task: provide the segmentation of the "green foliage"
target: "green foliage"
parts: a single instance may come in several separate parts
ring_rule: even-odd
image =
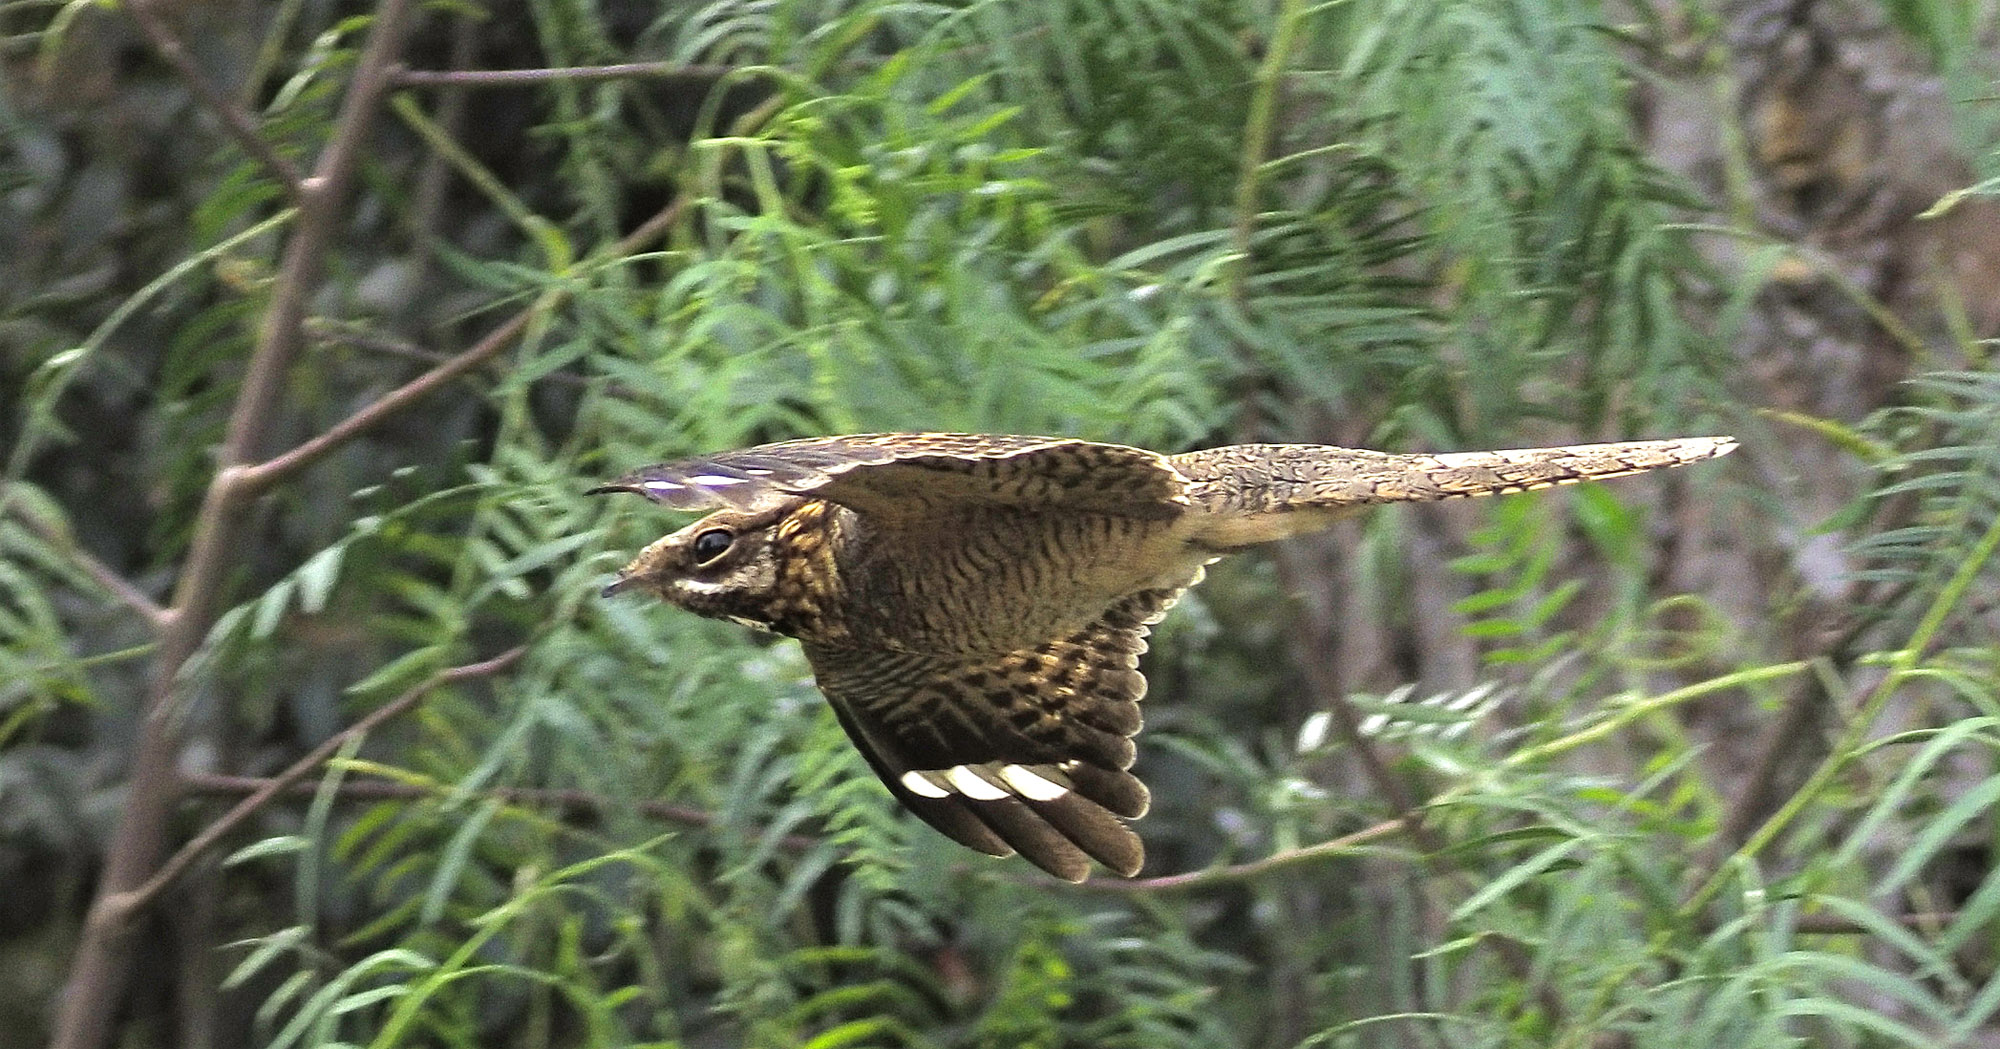
[[[622,25],[577,0],[534,0],[502,15],[441,6],[522,68],[656,59],[734,68],[713,79],[553,79],[461,118],[418,89],[399,94],[313,304],[315,341],[287,376],[278,445],[297,445],[416,374],[423,346],[464,346],[519,308],[530,320],[504,359],[268,491],[213,631],[180,675],[174,713],[242,767],[265,772],[447,668],[521,645],[505,676],[437,686],[415,712],[346,747],[306,801],[268,807],[224,868],[230,994],[247,1005],[255,1045],[843,1046],[1937,1045],[1991,1036],[2000,997],[1990,930],[2000,911],[1989,811],[2000,794],[1993,553],[2000,542],[2000,383],[1973,370],[1923,379],[1870,432],[1893,449],[1878,489],[1833,519],[1875,600],[1852,651],[1796,662],[1737,610],[1664,584],[1660,552],[1678,500],[1710,504],[1744,533],[1780,529],[1723,468],[1656,506],[1624,487],[1500,501],[1456,519],[1444,599],[1420,602],[1416,535],[1442,518],[1379,513],[1343,551],[1386,624],[1443,620],[1478,647],[1463,676],[1382,660],[1403,677],[1343,681],[1354,731],[1292,670],[1283,597],[1267,571],[1222,572],[1160,628],[1142,769],[1158,798],[1142,829],[1161,871],[1234,863],[1176,882],[1073,889],[964,851],[900,814],[814,692],[795,646],[641,601],[596,598],[607,572],[678,519],[582,493],[595,478],[678,454],[811,433],[920,429],[1062,433],[1172,449],[1226,439],[1366,434],[1374,445],[1453,447],[1684,428],[1737,414],[1704,299],[1714,278],[1678,227],[1700,204],[1641,155],[1626,102],[1634,60],[1586,0],[1248,5],[1209,1],[661,5]],[[163,601],[188,547],[293,220],[265,169],[208,140],[196,178],[132,220],[163,261],[104,295],[78,294],[118,246],[108,231],[66,228],[68,251],[0,260],[8,450],[0,529],[0,843],[49,847],[100,815],[151,636],[107,576]],[[259,128],[288,157],[326,141],[367,23],[358,21],[273,30]],[[1739,821],[1714,709],[1751,708],[1760,724],[1805,693],[1837,713],[1797,784]],[[84,188],[5,160],[8,216],[58,227]],[[674,201],[663,243],[636,255],[613,245]],[[1406,814],[1364,772],[1363,750],[1419,793]],[[1310,573],[1286,584],[1321,595],[1340,583]],[[424,177],[449,179],[450,207],[424,196]]]
[[[1915,500],[1908,524],[1865,536],[1851,548],[1866,566],[1855,574],[1862,580],[1892,584],[1899,595],[1898,603],[1881,608],[1884,613],[1904,618],[1939,600],[1942,587],[1971,585],[1990,593],[1998,566],[1992,565],[1990,553],[1979,553],[2000,523],[2000,381],[1982,372],[1936,374],[1912,382],[1918,401],[1891,418],[1901,436],[1916,438],[1920,446],[1884,461],[1878,467],[1887,482],[1875,491],[1876,500]]]

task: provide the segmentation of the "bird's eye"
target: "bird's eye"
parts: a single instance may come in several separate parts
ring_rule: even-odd
[[[692,545],[692,552],[697,564],[706,565],[723,555],[729,548],[733,540],[732,534],[727,529],[711,529],[696,535]]]

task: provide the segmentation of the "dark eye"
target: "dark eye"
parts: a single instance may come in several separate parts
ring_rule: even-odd
[[[692,545],[692,551],[697,565],[704,565],[717,559],[728,550],[733,540],[732,534],[726,529],[711,529],[696,535]]]

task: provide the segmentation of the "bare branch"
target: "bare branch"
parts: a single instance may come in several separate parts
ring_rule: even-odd
[[[257,160],[280,186],[293,206],[303,205],[300,189],[304,174],[264,138],[253,117],[222,92],[198,65],[156,7],[157,0],[130,0],[125,9],[157,53],[171,66],[203,105],[218,118],[224,128],[248,154]]]
[[[552,808],[569,817],[591,816],[621,810],[635,810],[651,819],[696,827],[713,827],[718,820],[712,812],[658,799],[630,799],[610,797],[581,790],[514,787],[501,787],[478,792],[477,797],[496,798],[514,804]],[[197,774],[183,777],[183,786],[191,794],[233,796],[258,792],[273,787],[286,794],[307,795],[320,789],[317,783],[301,781],[279,784],[275,778]],[[385,780],[349,780],[339,783],[334,792],[340,799],[362,801],[419,800],[436,796],[440,790],[422,785]],[[805,851],[818,845],[817,838],[789,833],[778,840],[783,847],[793,851]]]
[[[449,363],[453,355],[428,349],[410,342],[385,336],[320,318],[307,321],[308,334],[316,344],[347,346],[365,352],[433,366]],[[572,388],[587,388],[594,385],[594,381],[586,376],[558,370],[541,377],[539,381]],[[614,383],[605,388],[614,393],[623,388]]]
[[[241,465],[254,459],[271,424],[290,363],[303,339],[301,322],[368,133],[390,83],[388,71],[402,47],[409,24],[410,0],[385,0],[377,12],[331,138],[312,176],[298,183],[299,217],[275,281],[272,298],[233,406],[216,476],[211,481],[196,519],[190,549],[153,660],[145,712],[134,747],[123,811],[108,851],[96,898],[79,941],[55,1029],[54,1049],[99,1049],[107,1043],[130,975],[133,906],[126,898],[155,874],[174,800],[174,766],[185,730],[175,711],[180,669],[197,650],[223,607],[231,563],[240,555],[248,488],[240,482]]]
[[[1785,632],[1794,656],[1814,661],[1818,673],[1803,675],[1788,695],[1778,718],[1771,721],[1760,739],[1748,774],[1732,789],[1732,797],[1710,845],[1694,867],[1704,879],[1712,874],[1733,850],[1744,844],[1758,823],[1770,816],[1782,803],[1780,778],[1827,744],[1816,726],[1836,701],[1839,688],[1835,668],[1846,668],[1853,660],[1852,651],[1862,632],[1874,623],[1868,616],[1846,614],[1843,609],[1871,607],[1854,594],[1852,601],[1837,605],[1808,601],[1798,610],[1791,628]]]
[[[214,844],[241,825],[289,787],[301,781],[338,752],[350,740],[364,735],[415,707],[432,692],[445,685],[497,674],[516,662],[527,650],[519,646],[493,658],[440,671],[326,740],[275,777],[260,781],[262,785],[181,847],[144,885],[123,894],[118,901],[126,916],[149,903]]]
[[[475,87],[484,88],[532,85],[566,81],[591,82],[621,79],[657,79],[702,82],[720,80],[734,73],[758,71],[757,67],[649,62],[583,67],[569,67],[504,70],[398,70],[394,76],[399,86]]]
[[[1793,924],[1796,931],[1802,934],[1825,935],[1873,935],[1875,930],[1838,915],[1829,913],[1800,915]],[[1890,920],[1904,927],[1922,932],[1934,932],[1947,927],[1959,920],[1959,912],[1913,912],[1887,915]]]
[[[545,297],[541,304],[518,313],[487,334],[477,344],[374,401],[318,435],[287,452],[256,465],[240,468],[234,480],[248,493],[261,492],[386,421],[418,401],[490,360],[524,331],[539,310],[550,303]]]
[[[171,618],[171,613],[156,603],[151,597],[125,577],[97,558],[79,544],[72,543],[66,551],[73,561],[116,599],[146,620],[150,628],[156,633],[166,628]]]
[[[1277,871],[1328,859],[1352,856],[1358,847],[1380,838],[1409,831],[1414,824],[1414,814],[1407,814],[1340,837],[1311,845],[1277,852],[1257,860],[1174,875],[1135,879],[1094,878],[1082,884],[1084,889],[1117,894],[1135,894],[1191,891],[1252,880]]]
[[[155,633],[164,630],[171,614],[124,576],[86,550],[73,534],[53,521],[48,520],[24,506],[17,517],[44,540],[59,551],[121,603],[144,618]]]
[[[374,401],[312,439],[283,454],[256,465],[239,468],[233,480],[245,495],[259,492],[306,467],[494,357],[522,333],[541,311],[552,308],[568,293],[554,289],[532,305],[509,318],[474,345]],[[672,227],[691,200],[683,195],[616,244],[610,253],[623,256],[644,247]]]
[[[1404,829],[1428,852],[1440,852],[1444,843],[1422,826],[1416,791],[1390,768],[1369,736],[1361,730],[1362,719],[1324,660],[1307,657],[1294,661],[1308,683],[1316,708],[1329,711],[1341,740],[1360,761],[1366,778],[1393,810],[1403,812]],[[1275,557],[1281,579],[1288,592],[1304,591],[1306,572],[1294,548],[1280,544]],[[1305,627],[1306,637],[1331,637],[1333,630],[1318,614],[1307,612]]]
[[[414,260],[418,269],[411,286],[425,286],[439,255],[439,246],[443,240],[439,230],[450,186],[455,173],[453,165],[444,150],[433,148],[425,151],[415,179],[410,208],[409,226],[417,252]],[[440,134],[449,142],[464,142],[472,92],[459,87],[448,87],[437,93],[435,123]],[[469,16],[451,19],[449,62],[452,70],[462,70],[472,65],[476,58],[479,34],[477,21]]]

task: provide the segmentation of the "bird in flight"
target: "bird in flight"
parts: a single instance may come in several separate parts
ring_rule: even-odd
[[[1125,446],[1062,438],[942,433],[887,433],[796,440],[647,466],[591,491],[636,493],[668,508],[714,512],[644,548],[604,591],[649,593],[689,611],[795,637],[846,733],[893,795],[926,823],[968,847],[997,857],[1017,853],[1056,877],[1081,882],[1094,861],[1127,878],[1143,866],[1143,844],[1126,822],[1147,812],[1150,792],[1131,772],[1146,683],[1137,666],[1148,630],[1218,557],[1248,546],[1315,531],[1367,505],[1512,493],[1685,465],[1729,453],[1733,438],[1708,437],[1481,452],[1401,454],[1306,444],[1245,444],[1170,455]]]

